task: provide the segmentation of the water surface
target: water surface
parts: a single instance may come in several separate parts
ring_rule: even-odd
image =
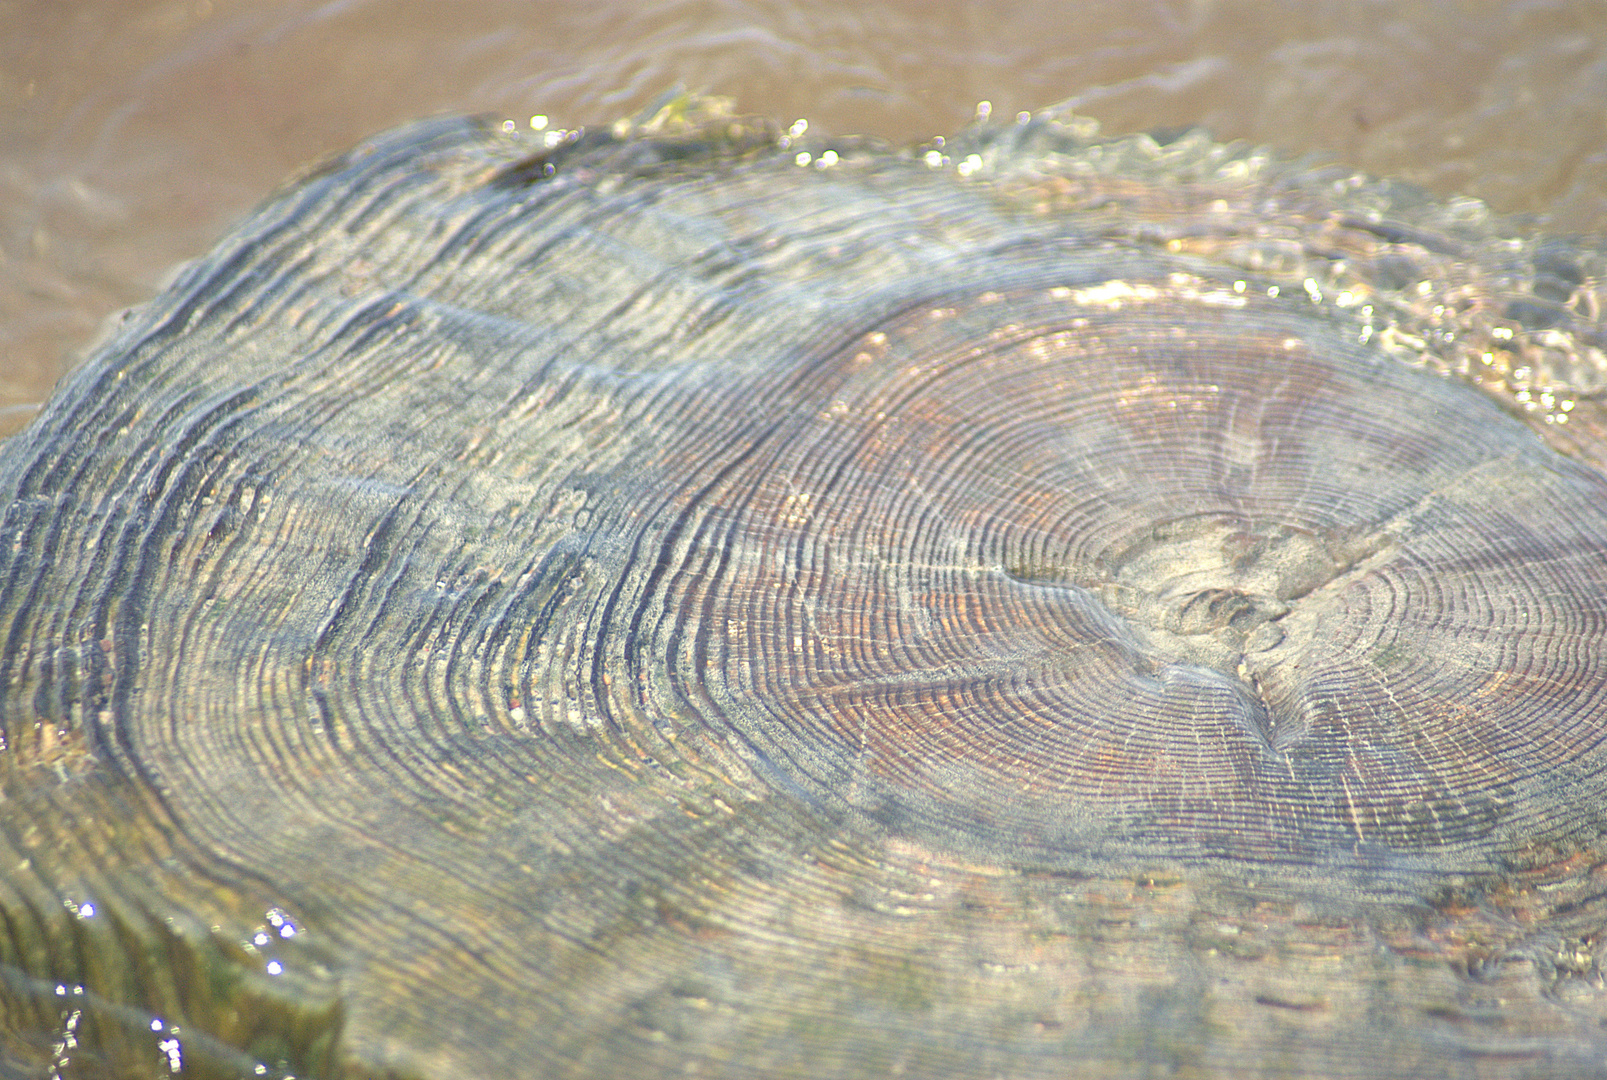
[[[1297,0],[1098,0],[1074,4],[902,0],[874,5],[813,0],[558,0],[445,5],[431,0],[13,0],[0,4],[0,435],[18,429],[111,313],[152,295],[175,263],[196,256],[295,169],[389,125],[435,112],[490,112],[523,122],[540,113],[565,126],[601,123],[641,108],[674,83],[734,97],[743,110],[911,143],[968,123],[982,100],[1000,117],[1066,100],[1114,132],[1202,123],[1223,139],[1250,139],[1486,200],[1501,211],[1532,214],[1550,231],[1607,233],[1607,5],[1597,0],[1345,0],[1317,5]]]

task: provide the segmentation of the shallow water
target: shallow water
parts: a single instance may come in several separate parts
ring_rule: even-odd
[[[1005,5],[684,3],[540,6],[346,2],[112,4],[91,0],[74,8],[0,2],[0,380],[0,435],[19,427],[112,311],[150,295],[175,262],[199,254],[267,192],[307,162],[399,120],[438,111],[485,111],[521,126],[538,113],[565,127],[634,112],[676,82],[734,97],[742,109],[910,142],[963,126],[986,100],[997,117],[1065,99],[1115,132],[1203,122],[1219,136],[1274,144],[1294,154],[1315,153],[1449,192],[1470,191],[1506,212],[1531,214],[1554,231],[1607,231],[1607,8],[1593,3],[1420,4],[1340,3],[1314,14],[1298,3],[1093,4],[1022,12]],[[1335,949],[1365,965],[1364,949]]]
[[[492,112],[522,121],[541,113],[566,126],[603,122],[639,109],[675,83],[734,97],[742,110],[905,142],[957,129],[987,100],[997,117],[1066,100],[1113,132],[1202,123],[1220,137],[1270,143],[1292,153],[1314,152],[1381,174],[1483,198],[1502,211],[1535,214],[1550,231],[1607,233],[1607,7],[1598,0],[1340,2],[1315,6],[1300,0],[1100,0],[1074,5],[912,0],[881,4],[710,0],[441,4],[425,0],[90,0],[74,4],[0,2],[0,435],[18,429],[111,313],[150,296],[176,262],[196,256],[298,166],[396,122],[441,111]]]

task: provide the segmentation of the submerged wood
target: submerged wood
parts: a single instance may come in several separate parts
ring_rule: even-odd
[[[434,120],[376,138],[291,185],[120,327],[28,430],[0,448],[0,920],[0,1074],[73,1076],[560,1077],[1607,1076],[1607,1001],[1596,950],[1607,923],[1607,443],[1600,245],[1521,238],[1482,209],[1205,139],[1102,138],[1069,116],[987,126],[911,151],[793,134],[681,104],[611,132],[513,132],[475,120]]]

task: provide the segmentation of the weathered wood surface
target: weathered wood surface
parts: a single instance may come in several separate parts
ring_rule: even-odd
[[[916,152],[786,136],[751,120],[677,121],[674,109],[635,130],[549,137],[442,119],[377,138],[293,184],[119,329],[27,431],[0,448],[0,1008],[0,1072],[19,1075],[528,1077],[1607,1076],[1607,997],[1594,950],[1607,923],[1607,492],[1600,250],[1510,237],[1481,210],[1187,136],[1104,140],[1061,120],[984,127]]]

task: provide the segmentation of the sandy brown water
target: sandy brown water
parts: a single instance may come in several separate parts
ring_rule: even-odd
[[[396,122],[438,112],[492,112],[523,122],[540,113],[565,126],[601,123],[639,109],[675,83],[734,97],[743,110],[906,143],[958,128],[987,100],[998,117],[1066,100],[1113,132],[1202,123],[1221,138],[1254,140],[1486,200],[1501,211],[1534,214],[1549,231],[1607,232],[1607,5],[1597,0],[1346,0],[1318,5],[1298,0],[1105,0],[1068,4],[901,0],[883,4],[714,0],[441,4],[438,0],[11,0],[0,4],[0,435],[19,429],[112,313],[151,295],[175,263],[197,255],[298,166]]]

